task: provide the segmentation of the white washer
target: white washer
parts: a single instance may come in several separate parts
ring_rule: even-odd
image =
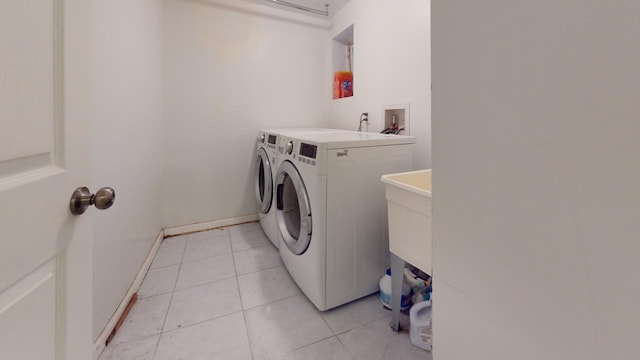
[[[274,198],[273,194],[277,156],[277,135],[267,130],[258,130],[257,146],[256,169],[255,194],[256,195],[258,215],[261,227],[266,235],[273,244],[278,248],[280,237],[275,214],[275,207],[273,203]]]
[[[323,311],[378,291],[378,280],[388,265],[388,241],[384,185],[379,180],[383,174],[412,170],[413,145],[416,137],[352,132],[303,133],[280,136],[278,147],[278,169],[275,182],[276,218],[281,237],[280,256],[293,279],[318,309]]]
[[[305,134],[328,133],[349,133],[353,131],[336,129],[326,128],[274,128],[265,130],[271,133],[279,135],[288,136],[293,136],[297,135],[304,136]]]
[[[277,138],[283,134],[333,133],[336,132],[347,132],[344,130],[331,129],[323,128],[282,128],[278,129],[263,129],[258,131],[257,144],[256,171],[255,192],[257,203],[257,210],[260,224],[265,234],[273,244],[274,246],[279,247],[280,240],[281,236],[277,227],[277,222],[275,214],[275,206],[273,206],[275,173],[277,169],[277,165],[278,153],[276,148],[278,143]]]

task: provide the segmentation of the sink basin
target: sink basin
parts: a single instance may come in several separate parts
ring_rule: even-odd
[[[390,250],[393,254],[410,263],[421,270],[430,274],[432,273],[432,248],[431,225],[432,212],[431,169],[425,170],[383,175],[381,181],[386,184],[386,196],[388,207],[389,237],[389,244]]]

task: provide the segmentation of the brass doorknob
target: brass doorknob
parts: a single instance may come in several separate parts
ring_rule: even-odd
[[[84,213],[88,207],[92,205],[101,210],[107,209],[112,206],[115,201],[115,192],[113,188],[107,187],[100,188],[96,194],[91,194],[90,190],[86,187],[79,187],[72,194],[70,202],[70,210],[73,215],[80,215]]]

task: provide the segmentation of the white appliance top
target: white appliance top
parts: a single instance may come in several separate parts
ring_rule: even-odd
[[[321,145],[327,149],[334,149],[393,145],[412,144],[416,143],[416,138],[413,136],[393,135],[350,131],[342,131],[338,132],[292,133],[286,135],[292,138],[301,141]]]
[[[290,136],[293,134],[322,133],[350,132],[346,130],[333,129],[327,128],[273,128],[271,129],[266,129],[261,131],[273,134],[288,136]]]

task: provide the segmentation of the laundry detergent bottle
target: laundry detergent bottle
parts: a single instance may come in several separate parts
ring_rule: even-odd
[[[385,275],[381,278],[379,282],[380,292],[380,300],[384,307],[391,309],[392,290],[391,277],[391,269],[387,269]],[[411,286],[404,280],[404,273],[402,277],[403,281],[402,288],[401,304],[400,309],[404,310],[408,309],[411,305]]]

